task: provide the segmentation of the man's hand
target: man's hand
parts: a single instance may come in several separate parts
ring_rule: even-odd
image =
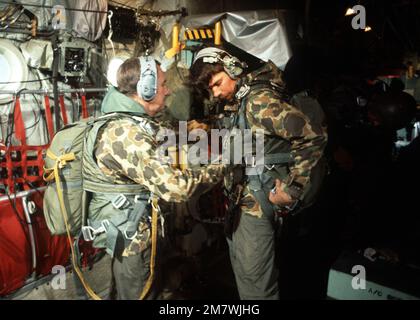
[[[207,131],[209,130],[209,125],[204,123],[199,122],[195,120],[190,120],[192,121],[188,121],[187,126],[187,130],[190,131],[194,130],[195,129],[201,129]]]
[[[286,206],[292,204],[293,200],[290,195],[283,191],[282,186],[283,184],[281,180],[277,179],[276,180],[276,184],[272,191],[269,192],[269,198],[270,202],[276,205],[282,206]]]

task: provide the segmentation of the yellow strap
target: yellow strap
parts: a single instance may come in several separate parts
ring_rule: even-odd
[[[150,274],[148,279],[144,287],[139,299],[142,300],[144,299],[146,295],[149,291],[152,285],[154,278],[154,274],[157,244],[157,230],[158,210],[158,206],[157,202],[158,202],[157,198],[153,198],[152,203],[152,221],[151,232],[152,244],[151,248],[150,269]]]
[[[86,282],[76,260],[76,256],[74,250],[68,222],[68,216],[64,202],[64,198],[62,192],[61,183],[59,175],[59,168],[62,168],[67,162],[76,159],[73,153],[65,155],[58,157],[48,150],[46,155],[57,161],[56,162],[53,171],[54,176],[56,184],[57,194],[58,194],[61,211],[64,221],[66,229],[67,236],[71,251],[71,255],[72,259],[73,267],[86,291],[94,300],[102,300],[91,288]]]

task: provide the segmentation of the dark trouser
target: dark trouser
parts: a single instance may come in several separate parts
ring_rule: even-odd
[[[278,270],[275,264],[275,231],[273,227],[273,223],[269,220],[264,215],[260,218],[245,213],[241,213],[239,224],[232,236],[232,240],[227,239],[229,245],[230,257],[239,293],[241,299],[245,300],[249,300],[253,299],[258,300],[274,300],[279,298],[278,287]]]
[[[138,254],[126,257],[120,256],[113,259],[112,268],[118,300],[138,300],[146,283],[149,276],[150,268],[150,258],[151,252],[150,247]],[[158,271],[157,269],[158,261],[156,261],[155,268],[155,278],[152,286],[145,298],[147,300],[156,298],[156,286],[158,278]]]

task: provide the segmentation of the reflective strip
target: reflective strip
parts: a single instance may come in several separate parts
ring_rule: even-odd
[[[184,32],[184,40],[195,40],[204,39],[213,38],[213,31],[210,29],[189,29]]]
[[[191,30],[188,30],[186,31],[188,39],[193,40],[191,39],[195,39],[194,38],[193,34]]]

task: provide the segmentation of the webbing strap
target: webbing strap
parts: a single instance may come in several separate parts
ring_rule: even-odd
[[[264,164],[268,165],[281,164],[286,164],[294,162],[293,158],[291,154],[292,153],[276,153],[272,154],[264,154]]]
[[[22,146],[27,144],[26,143],[26,135],[24,123],[21,110],[20,100],[19,96],[15,96],[14,109],[14,118],[15,134],[16,138],[20,140]]]
[[[268,185],[268,181],[271,180],[269,176],[263,174],[261,175],[252,175],[248,176],[249,184],[249,188],[251,193],[255,198],[261,207],[264,214],[271,220],[274,218],[274,212],[273,203],[272,205],[268,198],[269,191],[266,187],[265,189],[264,186]]]
[[[86,95],[84,94],[81,95],[82,112],[82,118],[86,119],[87,118],[89,117],[87,107],[86,99]]]
[[[60,106],[63,122],[64,125],[66,125],[68,124],[68,120],[66,110],[64,99],[64,95],[60,95],[59,98]]]
[[[101,183],[88,180],[88,179],[84,178],[83,182],[83,186],[84,190],[95,193],[110,194],[118,193],[135,195],[143,191],[144,193],[144,187],[138,184],[129,184],[125,185],[121,184],[122,185],[114,184],[108,184],[101,182]]]
[[[46,95],[44,96],[45,108],[46,120],[47,124],[47,128],[49,133],[50,141],[51,142],[54,136],[54,128],[52,115],[51,111],[50,102],[48,95]]]
[[[84,240],[91,240],[98,235],[106,232],[106,251],[112,258],[115,254],[115,251],[119,240],[126,242],[130,242],[136,236],[139,223],[141,218],[144,214],[146,212],[147,200],[138,200],[131,211],[126,210],[122,210],[121,214],[116,215],[111,218],[102,220],[89,221],[87,226],[82,228],[91,229],[93,238]]]
[[[144,287],[139,299],[143,300],[149,291],[153,283],[154,277],[155,264],[157,248],[157,229],[158,213],[160,210],[158,206],[158,199],[153,197],[152,202],[152,224],[151,228],[152,238],[151,255],[150,264],[150,272],[149,277]]]
[[[70,247],[73,267],[86,291],[94,300],[102,300],[92,289],[87,283],[84,278],[82,272],[79,267],[77,259],[77,255],[74,247],[70,232],[70,228],[68,222],[68,216],[64,202],[64,196],[63,198],[61,183],[59,175],[59,168],[61,168],[69,161],[74,160],[74,154],[66,154],[57,158],[51,151],[49,157],[56,160],[53,170],[54,177],[56,182],[57,192],[59,199],[62,214],[66,230],[67,237]]]

